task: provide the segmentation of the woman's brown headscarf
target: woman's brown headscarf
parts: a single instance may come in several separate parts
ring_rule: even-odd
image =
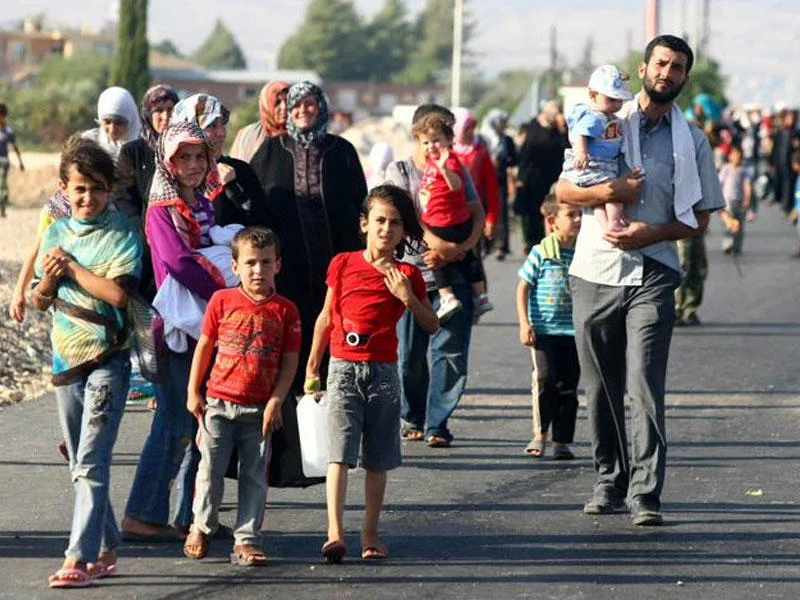
[[[259,95],[259,107],[260,119],[264,132],[267,137],[274,137],[282,135],[287,131],[285,119],[282,123],[277,121],[275,111],[280,95],[288,93],[289,85],[286,81],[275,80],[268,83],[263,87]]]

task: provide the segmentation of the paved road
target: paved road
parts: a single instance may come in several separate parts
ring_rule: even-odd
[[[405,444],[405,466],[391,474],[382,528],[394,555],[383,565],[364,564],[357,558],[362,472],[352,475],[348,521],[351,556],[343,566],[325,566],[318,560],[325,527],[324,489],[270,490],[266,547],[273,560],[266,569],[246,570],[227,565],[228,546],[217,543],[202,563],[183,558],[179,546],[126,545],[121,549],[120,575],[80,594],[84,598],[418,598],[735,599],[800,598],[800,496],[798,490],[800,387],[797,365],[800,307],[796,299],[800,275],[800,262],[787,259],[795,247],[794,233],[770,206],[751,229],[741,261],[742,278],[731,260],[719,252],[719,222],[708,240],[711,268],[701,327],[678,330],[674,338],[668,385],[669,460],[664,498],[667,521],[662,529],[634,529],[626,514],[592,519],[579,512],[593,481],[583,409],[580,413],[578,459],[572,464],[530,459],[522,451],[530,435],[528,355],[517,343],[513,299],[517,261],[488,262],[496,309],[476,331],[469,391],[451,424],[458,440],[451,449],[429,449],[418,443]],[[54,450],[59,437],[52,396],[0,411],[0,597],[26,599],[59,596],[45,587],[46,576],[57,568],[67,539],[72,500],[66,469]],[[132,407],[125,418],[112,472],[114,506],[121,512],[151,414]],[[234,498],[228,489],[223,520],[231,521]]]

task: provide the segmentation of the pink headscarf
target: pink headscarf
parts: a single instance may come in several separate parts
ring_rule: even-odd
[[[463,139],[464,133],[471,126],[476,125],[477,121],[473,113],[469,110],[465,108],[456,108],[453,112],[455,117],[454,132],[454,141],[453,148],[456,153],[463,154],[468,154],[472,152],[478,140],[474,133],[474,128],[470,139]]]

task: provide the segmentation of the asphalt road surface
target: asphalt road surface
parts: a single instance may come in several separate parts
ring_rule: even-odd
[[[451,449],[430,449],[418,442],[404,443],[405,466],[391,473],[381,531],[393,554],[384,564],[366,563],[358,559],[363,471],[352,472],[347,514],[349,552],[343,566],[324,565],[319,557],[325,529],[324,489],[270,490],[265,531],[269,567],[252,570],[228,564],[229,543],[215,542],[203,562],[184,558],[179,545],[122,545],[118,575],[79,593],[47,590],[46,578],[59,567],[67,540],[73,500],[67,469],[55,449],[60,438],[52,395],[0,411],[0,597],[20,599],[78,596],[85,598],[372,598],[702,599],[800,598],[800,434],[800,378],[797,367],[800,342],[800,261],[788,258],[797,246],[794,231],[773,207],[766,207],[748,232],[739,272],[731,258],[720,253],[720,222],[715,218],[707,241],[711,265],[701,326],[675,330],[669,371],[667,403],[669,447],[664,503],[665,523],[661,528],[634,528],[627,514],[590,518],[580,512],[594,482],[584,410],[580,410],[575,462],[530,459],[522,452],[530,436],[529,355],[518,343],[513,298],[519,251],[503,263],[487,260],[495,309],[475,331],[468,391],[450,425],[457,439]],[[120,517],[151,415],[144,407],[131,407],[125,416],[112,470],[113,505]],[[222,521],[232,524],[236,487],[228,485]]]

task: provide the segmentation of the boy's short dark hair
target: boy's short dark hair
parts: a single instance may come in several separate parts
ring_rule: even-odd
[[[681,38],[673,35],[665,34],[655,37],[646,45],[643,62],[648,64],[653,52],[656,47],[665,47],[675,52],[681,53],[687,56],[686,73],[688,75],[692,68],[694,61],[694,54],[691,48],[687,42]]]
[[[558,201],[556,195],[551,193],[546,196],[542,203],[540,210],[542,216],[546,218],[550,216],[557,216],[559,211],[559,207],[566,204]]]
[[[261,226],[250,226],[242,229],[235,234],[231,243],[232,255],[233,260],[238,260],[239,249],[241,245],[247,243],[256,248],[261,249],[274,246],[276,258],[280,258],[281,254],[280,242],[276,233],[267,227]]]
[[[5,102],[0,102],[0,116],[6,116],[8,113],[8,108]]]
[[[64,183],[68,183],[70,170],[73,168],[83,175],[95,181],[107,184],[109,192],[116,179],[115,174],[115,166],[112,158],[97,142],[84,138],[77,134],[69,138],[63,145],[59,169],[59,178]]]
[[[421,117],[418,121],[413,124],[412,129],[412,136],[416,139],[421,135],[433,131],[437,131],[443,133],[448,139],[452,139],[454,135],[452,124],[446,116],[438,112],[430,112]]]

